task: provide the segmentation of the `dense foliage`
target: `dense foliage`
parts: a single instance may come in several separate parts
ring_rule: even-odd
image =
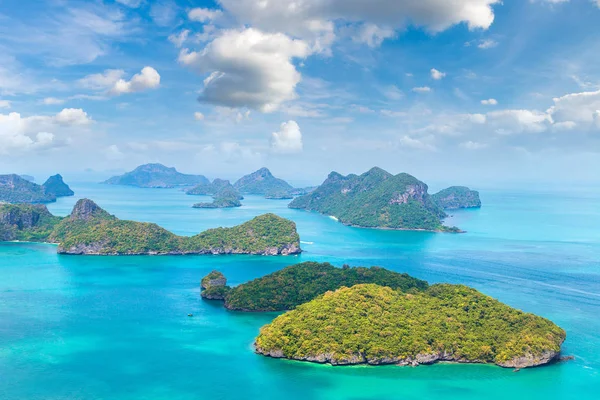
[[[167,188],[179,186],[189,186],[201,184],[210,184],[209,180],[205,177],[201,175],[191,175],[179,173],[175,168],[170,168],[160,164],[145,164],[132,171],[119,176],[113,177],[102,183],[117,185],[123,185],[152,188]]]
[[[73,196],[74,192],[70,188],[63,180],[62,176],[59,174],[47,178],[49,179],[42,185],[46,193],[53,195],[57,197]]]
[[[59,252],[73,254],[101,254],[105,255],[126,254],[291,254],[300,252],[299,237],[293,222],[272,214],[265,214],[243,224],[230,228],[213,229],[191,237],[178,236],[155,224],[121,220],[107,213],[90,200],[84,199],[78,202],[70,216],[63,218],[52,216],[45,207],[37,207],[23,204],[15,205],[0,205],[0,234],[8,240],[32,240],[59,243]]]
[[[265,195],[265,194],[275,192],[279,193],[286,192],[284,193],[291,192],[294,188],[282,179],[275,178],[267,168],[262,168],[257,171],[241,178],[236,182],[234,184],[235,189],[242,193]]]
[[[227,280],[221,272],[217,271],[213,271],[210,273],[201,280],[201,296],[206,299],[213,300],[224,300],[226,296],[230,290],[230,287],[226,286]]]
[[[348,266],[337,268],[328,263],[305,262],[300,264],[294,265],[244,284],[238,286],[232,289],[226,300],[226,307],[230,309],[252,311],[278,311],[292,309],[328,291],[337,289],[344,286],[351,286],[361,283],[375,283],[404,291],[425,290],[428,286],[427,282],[412,277],[407,274],[394,272],[378,267],[365,268],[361,267],[352,268]]]
[[[565,337],[565,332],[550,321],[532,314],[521,312],[465,286],[457,285],[433,285],[426,292],[409,294],[373,284],[365,284],[330,292],[316,299],[278,317],[271,323],[262,328],[256,340],[257,352],[296,359],[315,360],[337,364],[358,363],[399,363],[417,359],[417,356],[446,354],[443,359],[466,362],[503,363],[521,356],[541,355],[546,351],[558,352]]]
[[[46,192],[43,186],[36,184],[14,174],[8,175],[0,175],[0,202],[17,203],[47,203],[56,201],[56,195]]]
[[[239,199],[242,197],[240,195],[231,185],[220,188],[214,196],[213,202],[209,203],[198,203],[193,205],[193,208],[228,208],[239,207],[242,205]]]
[[[231,184],[228,180],[216,179],[212,183],[204,184],[200,184],[185,192],[190,195],[210,195],[214,197],[234,197],[239,200],[243,200],[243,197]]]
[[[441,208],[445,209],[476,208],[481,207],[481,203],[478,191],[471,190],[467,187],[457,186],[453,186],[432,195],[432,200]]]
[[[441,219],[445,217],[443,210],[434,203],[427,191],[427,185],[408,174],[393,175],[379,168],[374,168],[360,176],[354,175],[343,176],[335,172],[331,173],[325,182],[310,194],[296,198],[288,207],[315,211],[336,217],[342,223],[355,226],[374,228],[441,230],[457,230],[453,228],[443,227]]]

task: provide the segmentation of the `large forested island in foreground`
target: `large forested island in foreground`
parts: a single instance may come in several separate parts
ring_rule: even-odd
[[[444,226],[443,220],[446,216],[443,205],[436,203],[428,191],[428,186],[414,177],[404,173],[393,175],[379,168],[373,168],[364,174],[343,176],[335,172],[331,173],[322,185],[312,192],[306,195],[298,197],[290,203],[289,208],[301,209],[315,211],[335,217],[341,222],[348,225],[359,227],[458,232],[458,228]]]
[[[264,214],[236,227],[212,229],[191,237],[178,236],[155,224],[121,220],[111,215],[90,200],[84,199],[78,201],[70,215],[64,218],[53,216],[43,205],[9,204],[0,204],[0,240],[6,241],[13,240],[58,243],[58,252],[62,254],[124,255],[236,254],[283,255],[300,253],[299,237],[293,222],[272,214]]]
[[[410,365],[429,364],[439,361],[448,361],[464,363],[492,363],[503,367],[522,368],[546,364],[557,358],[566,335],[563,330],[547,319],[517,310],[465,286],[444,284],[433,285],[424,291],[407,293],[377,284],[360,284],[350,288],[346,287],[327,293],[284,314],[262,328],[255,342],[256,351],[267,356],[338,365],[359,364],[387,364]]]
[[[119,176],[112,177],[104,182],[104,184],[132,186],[146,188],[170,188],[182,186],[191,186],[201,184],[209,184],[210,182],[207,178],[201,175],[192,175],[180,173],[174,168],[170,168],[160,164],[146,164],[138,167],[132,171]]]
[[[75,193],[64,182],[62,176],[57,174],[51,177],[42,185],[37,184],[16,174],[10,174],[8,175],[0,175],[0,202],[13,203],[28,203],[32,204],[43,203],[48,203],[56,201],[57,197],[71,196]]]

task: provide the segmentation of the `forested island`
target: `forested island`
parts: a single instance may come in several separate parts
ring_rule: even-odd
[[[104,184],[117,185],[122,185],[146,188],[170,188],[184,186],[191,186],[201,184],[209,184],[210,182],[204,175],[192,175],[180,173],[174,168],[167,167],[161,164],[155,163],[153,164],[147,164],[139,166],[135,169],[122,175],[113,177],[103,182]]]
[[[492,363],[503,367],[522,368],[546,364],[557,358],[566,335],[563,330],[547,319],[511,308],[466,286],[443,284],[432,285],[424,291],[407,293],[377,284],[361,284],[329,292],[278,317],[271,323],[263,327],[255,342],[256,351],[266,356],[337,365],[364,364],[378,365],[385,364],[408,365],[431,364],[441,360],[463,363]]]
[[[269,193],[289,193],[295,189],[290,184],[283,180],[273,176],[269,169],[265,168],[262,168],[248,175],[244,176],[234,183],[233,187],[241,193],[246,194],[265,195]]]
[[[301,209],[319,212],[334,217],[344,224],[360,227],[377,228],[459,232],[459,228],[443,226],[443,219],[447,216],[441,207],[433,201],[428,192],[428,186],[414,177],[404,173],[393,175],[379,168],[373,168],[364,174],[343,176],[333,171],[320,187],[308,194],[298,197],[289,204],[290,208]]]
[[[146,255],[225,254],[288,255],[301,253],[298,233],[293,222],[272,214],[264,214],[236,227],[211,229],[197,235],[189,237],[178,236],[155,224],[121,220],[108,213],[92,201],[87,199],[78,200],[70,215],[64,218],[53,216],[44,205],[0,204],[0,239],[4,241],[31,241],[53,243],[58,243],[57,251],[61,254],[88,255]]]
[[[6,175],[0,175],[0,202],[13,203],[24,203],[35,204],[56,202],[57,197],[71,196],[75,193],[65,184],[61,175],[55,175],[51,177],[42,185],[37,184],[16,174],[10,174]]]
[[[448,210],[466,208],[481,208],[481,202],[479,192],[475,191],[463,186],[453,186],[432,195],[432,200],[441,208]]]
[[[213,197],[213,201],[210,203],[198,203],[193,205],[193,208],[228,208],[241,207],[240,197],[243,197],[232,187],[224,187],[217,192]]]

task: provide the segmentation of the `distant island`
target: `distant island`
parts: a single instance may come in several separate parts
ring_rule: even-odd
[[[335,172],[330,173],[324,183],[311,193],[296,198],[289,204],[290,208],[316,211],[334,217],[344,224],[358,227],[433,231],[460,232],[458,228],[444,226],[442,221],[447,216],[441,207],[433,201],[432,197],[428,193],[428,186],[411,175],[404,173],[393,175],[379,168],[373,168],[364,174],[343,176]]]
[[[170,168],[160,164],[146,164],[138,167],[132,171],[119,176],[113,177],[103,182],[104,184],[117,185],[124,185],[145,188],[170,188],[182,186],[191,186],[201,184],[210,184],[209,180],[205,177],[201,175],[191,175],[180,173],[174,168]]]
[[[220,299],[225,301],[225,307],[232,310],[245,311],[283,311],[291,309],[331,290],[335,290],[344,286],[351,286],[361,283],[375,283],[385,285],[405,291],[414,290],[424,290],[428,287],[428,283],[405,274],[391,271],[378,267],[365,268],[361,267],[354,268],[347,266],[337,268],[328,263],[304,262],[289,267],[233,288],[228,288],[221,292],[225,295]]]
[[[339,365],[363,364],[378,365],[386,364],[407,365],[431,364],[440,361],[464,363],[492,363],[503,367],[522,368],[546,364],[558,358],[567,333],[552,322],[541,317],[514,309],[471,288],[461,285],[435,284],[422,291],[405,292],[376,284],[360,284],[331,291],[282,315],[263,327],[255,341],[256,353],[272,357]]]
[[[147,255],[226,254],[285,255],[301,253],[298,233],[293,222],[272,214],[264,214],[236,227],[212,229],[191,237],[178,236],[155,224],[121,220],[111,215],[90,200],[84,199],[78,201],[70,215],[64,218],[53,216],[44,205],[12,204],[0,204],[0,238],[5,241],[13,240],[58,243],[57,251],[61,254],[85,255]]]
[[[16,174],[10,174],[6,175],[0,175],[0,202],[11,203],[25,203],[34,204],[55,202],[58,197],[71,196],[75,193],[65,184],[61,175],[56,175],[49,178],[43,185],[39,185]]]
[[[467,187],[459,186],[454,186],[443,190],[431,196],[434,203],[440,207],[447,210],[466,208],[481,208],[481,201],[479,196],[479,192],[472,190]]]
[[[294,189],[290,184],[283,180],[278,178],[275,178],[267,168],[262,168],[257,171],[241,178],[233,184],[234,188],[241,193],[246,194],[265,195],[271,193],[288,193],[293,191]]]
[[[233,208],[242,206],[240,199],[241,195],[230,185],[222,188],[215,193],[213,197],[213,201],[210,203],[198,203],[193,205],[193,208]]]
[[[212,181],[214,182],[202,183],[186,191],[186,194],[191,195],[209,195],[217,197],[220,197],[221,192],[224,192],[228,194],[235,194],[238,200],[243,200],[243,197],[234,187],[228,180],[216,179]]]

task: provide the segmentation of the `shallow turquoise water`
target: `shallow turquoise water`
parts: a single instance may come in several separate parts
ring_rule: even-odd
[[[231,226],[268,211],[296,220],[306,253],[297,257],[200,256],[196,257],[73,257],[56,255],[54,246],[33,244],[0,244],[0,399],[238,399],[242,398],[333,399],[482,399],[598,399],[600,395],[600,193],[592,191],[482,192],[483,209],[455,212],[451,222],[469,231],[461,235],[367,230],[346,227],[325,216],[285,208],[288,202],[249,197],[239,210],[198,210],[189,208],[197,199],[175,190],[157,190],[84,184],[73,185],[78,197],[64,199],[49,207],[55,214],[67,215],[77,198],[89,197],[121,218],[156,222],[180,234],[192,234],[215,226]],[[260,327],[276,315],[233,313],[199,298],[199,280],[214,268],[223,271],[234,285],[304,260],[329,261],[337,265],[380,265],[435,282],[464,283],[513,306],[548,317],[568,331],[563,353],[577,356],[575,361],[516,372],[492,366],[468,365],[441,365],[418,367],[334,367],[269,359],[253,354],[251,344]]]

